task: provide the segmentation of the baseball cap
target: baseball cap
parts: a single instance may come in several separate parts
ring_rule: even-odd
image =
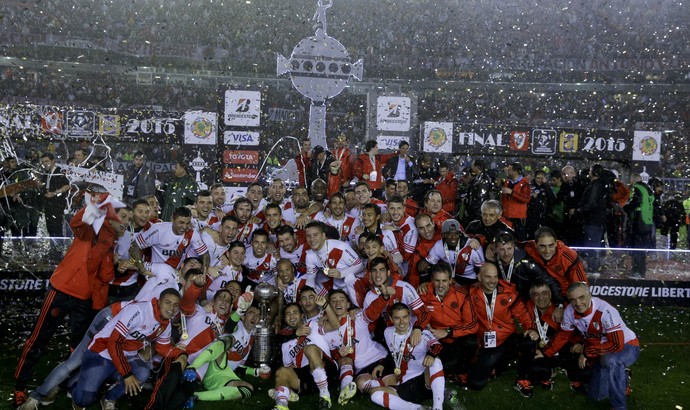
[[[449,219],[445,221],[444,221],[442,225],[442,233],[446,233],[452,230],[459,231],[460,231],[460,224],[457,220],[453,219]]]

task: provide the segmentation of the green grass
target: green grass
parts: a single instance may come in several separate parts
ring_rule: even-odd
[[[690,308],[630,306],[621,308],[621,314],[628,324],[638,335],[642,343],[642,350],[639,361],[633,366],[633,393],[628,400],[629,409],[690,409]],[[504,373],[480,392],[461,391],[461,401],[467,409],[580,409],[593,410],[609,408],[608,402],[598,403],[587,402],[585,396],[569,391],[567,378],[560,373],[555,380],[556,384],[552,391],[545,391],[536,386],[533,399],[524,398],[511,388],[515,375],[513,368]],[[200,403],[194,408],[202,410],[252,408],[256,410],[272,408],[273,403],[265,393],[272,386],[272,381],[248,380],[255,383],[256,391],[253,397],[244,401],[217,403]],[[0,392],[5,400],[0,403],[0,409],[11,409],[9,400],[13,389],[13,373],[19,352],[16,344],[6,343],[2,347],[3,354],[0,363],[6,371],[0,373]],[[30,387],[35,387],[57,362],[59,355],[58,350],[65,348],[65,336],[57,337],[46,355],[48,360],[41,362]],[[377,408],[368,398],[359,395],[345,407],[352,410]],[[303,396],[298,403],[291,404],[291,409],[317,409],[317,396]],[[122,399],[118,404],[119,409],[139,409],[143,408],[142,397],[130,401]],[[62,396],[51,408],[58,409],[69,409],[69,400]],[[335,403],[334,409],[341,408]],[[338,394],[333,393],[334,400]]]

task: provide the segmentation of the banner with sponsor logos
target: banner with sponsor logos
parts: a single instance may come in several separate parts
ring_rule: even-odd
[[[632,155],[632,140],[630,132],[606,130],[537,127],[535,128],[520,126],[472,124],[454,124],[453,145],[453,152],[465,154],[473,154],[507,156],[516,155],[539,157],[537,156],[602,160],[607,159],[616,160],[630,160]]]
[[[260,167],[263,162],[265,153],[265,143],[261,135],[261,116],[262,98],[265,94],[260,91],[250,90],[222,90],[223,100],[219,108],[223,112],[221,124],[223,143],[223,147],[219,151],[219,161],[222,165],[222,172],[221,179],[224,184],[231,187],[245,186],[259,178]],[[278,114],[274,111],[274,115],[289,115],[286,113]]]
[[[16,104],[0,108],[0,128],[11,137],[28,139],[46,137],[69,138],[81,139],[99,136],[115,139],[145,142],[179,144],[182,139],[184,128],[184,119],[176,112],[172,112],[145,110],[117,110],[105,109],[100,112],[85,110],[28,104]]]
[[[415,148],[418,144],[416,132],[417,126],[417,100],[415,96],[403,94],[380,94],[376,92],[368,92],[367,97],[367,139],[375,139],[379,144],[379,149],[384,151],[389,150],[393,151],[398,149],[398,143],[403,139]]]
[[[218,134],[218,115],[214,112],[207,112],[196,110],[190,111],[184,113],[184,139],[183,150],[185,159],[189,161],[189,166],[193,172],[192,174],[201,189],[207,189],[211,183],[217,180],[218,170],[217,152]]]

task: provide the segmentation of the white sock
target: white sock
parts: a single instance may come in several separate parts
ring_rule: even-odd
[[[330,393],[328,389],[328,383],[326,371],[322,368],[315,368],[311,373],[318,388],[321,397],[326,397],[330,398]]]
[[[432,391],[433,399],[433,410],[442,410],[443,408],[445,385],[445,380],[442,363],[437,357],[434,362],[430,368],[429,368],[431,384],[430,385]]]
[[[340,376],[341,390],[347,385],[351,382],[353,381],[353,370],[352,365],[347,364],[342,366],[340,372]]]
[[[380,406],[390,409],[399,410],[416,410],[420,408],[419,404],[408,402],[395,395],[382,391],[377,391],[371,394],[371,400]]]
[[[276,404],[277,405],[284,406],[288,406],[290,394],[290,389],[286,386],[277,386],[274,392],[274,397]]]

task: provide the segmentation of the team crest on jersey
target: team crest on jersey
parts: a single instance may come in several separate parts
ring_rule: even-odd
[[[466,263],[469,259],[469,254],[465,253],[462,254],[462,258]]]
[[[182,242],[182,246],[185,247],[189,244],[189,242],[187,238],[185,238],[187,237],[183,238]]]
[[[269,268],[269,263],[267,262],[263,262],[261,266],[263,270],[268,270]]]
[[[502,306],[507,306],[509,304],[510,300],[510,299],[508,300],[502,299],[500,302]]]
[[[345,225],[344,227],[343,225],[343,231],[345,234],[349,234],[350,228],[350,226],[349,225]]]
[[[593,325],[594,329],[598,331],[600,330],[600,327],[598,322],[594,322]]]
[[[327,262],[328,262],[328,265],[332,267],[335,266],[336,263],[334,259],[333,258],[329,258]]]

